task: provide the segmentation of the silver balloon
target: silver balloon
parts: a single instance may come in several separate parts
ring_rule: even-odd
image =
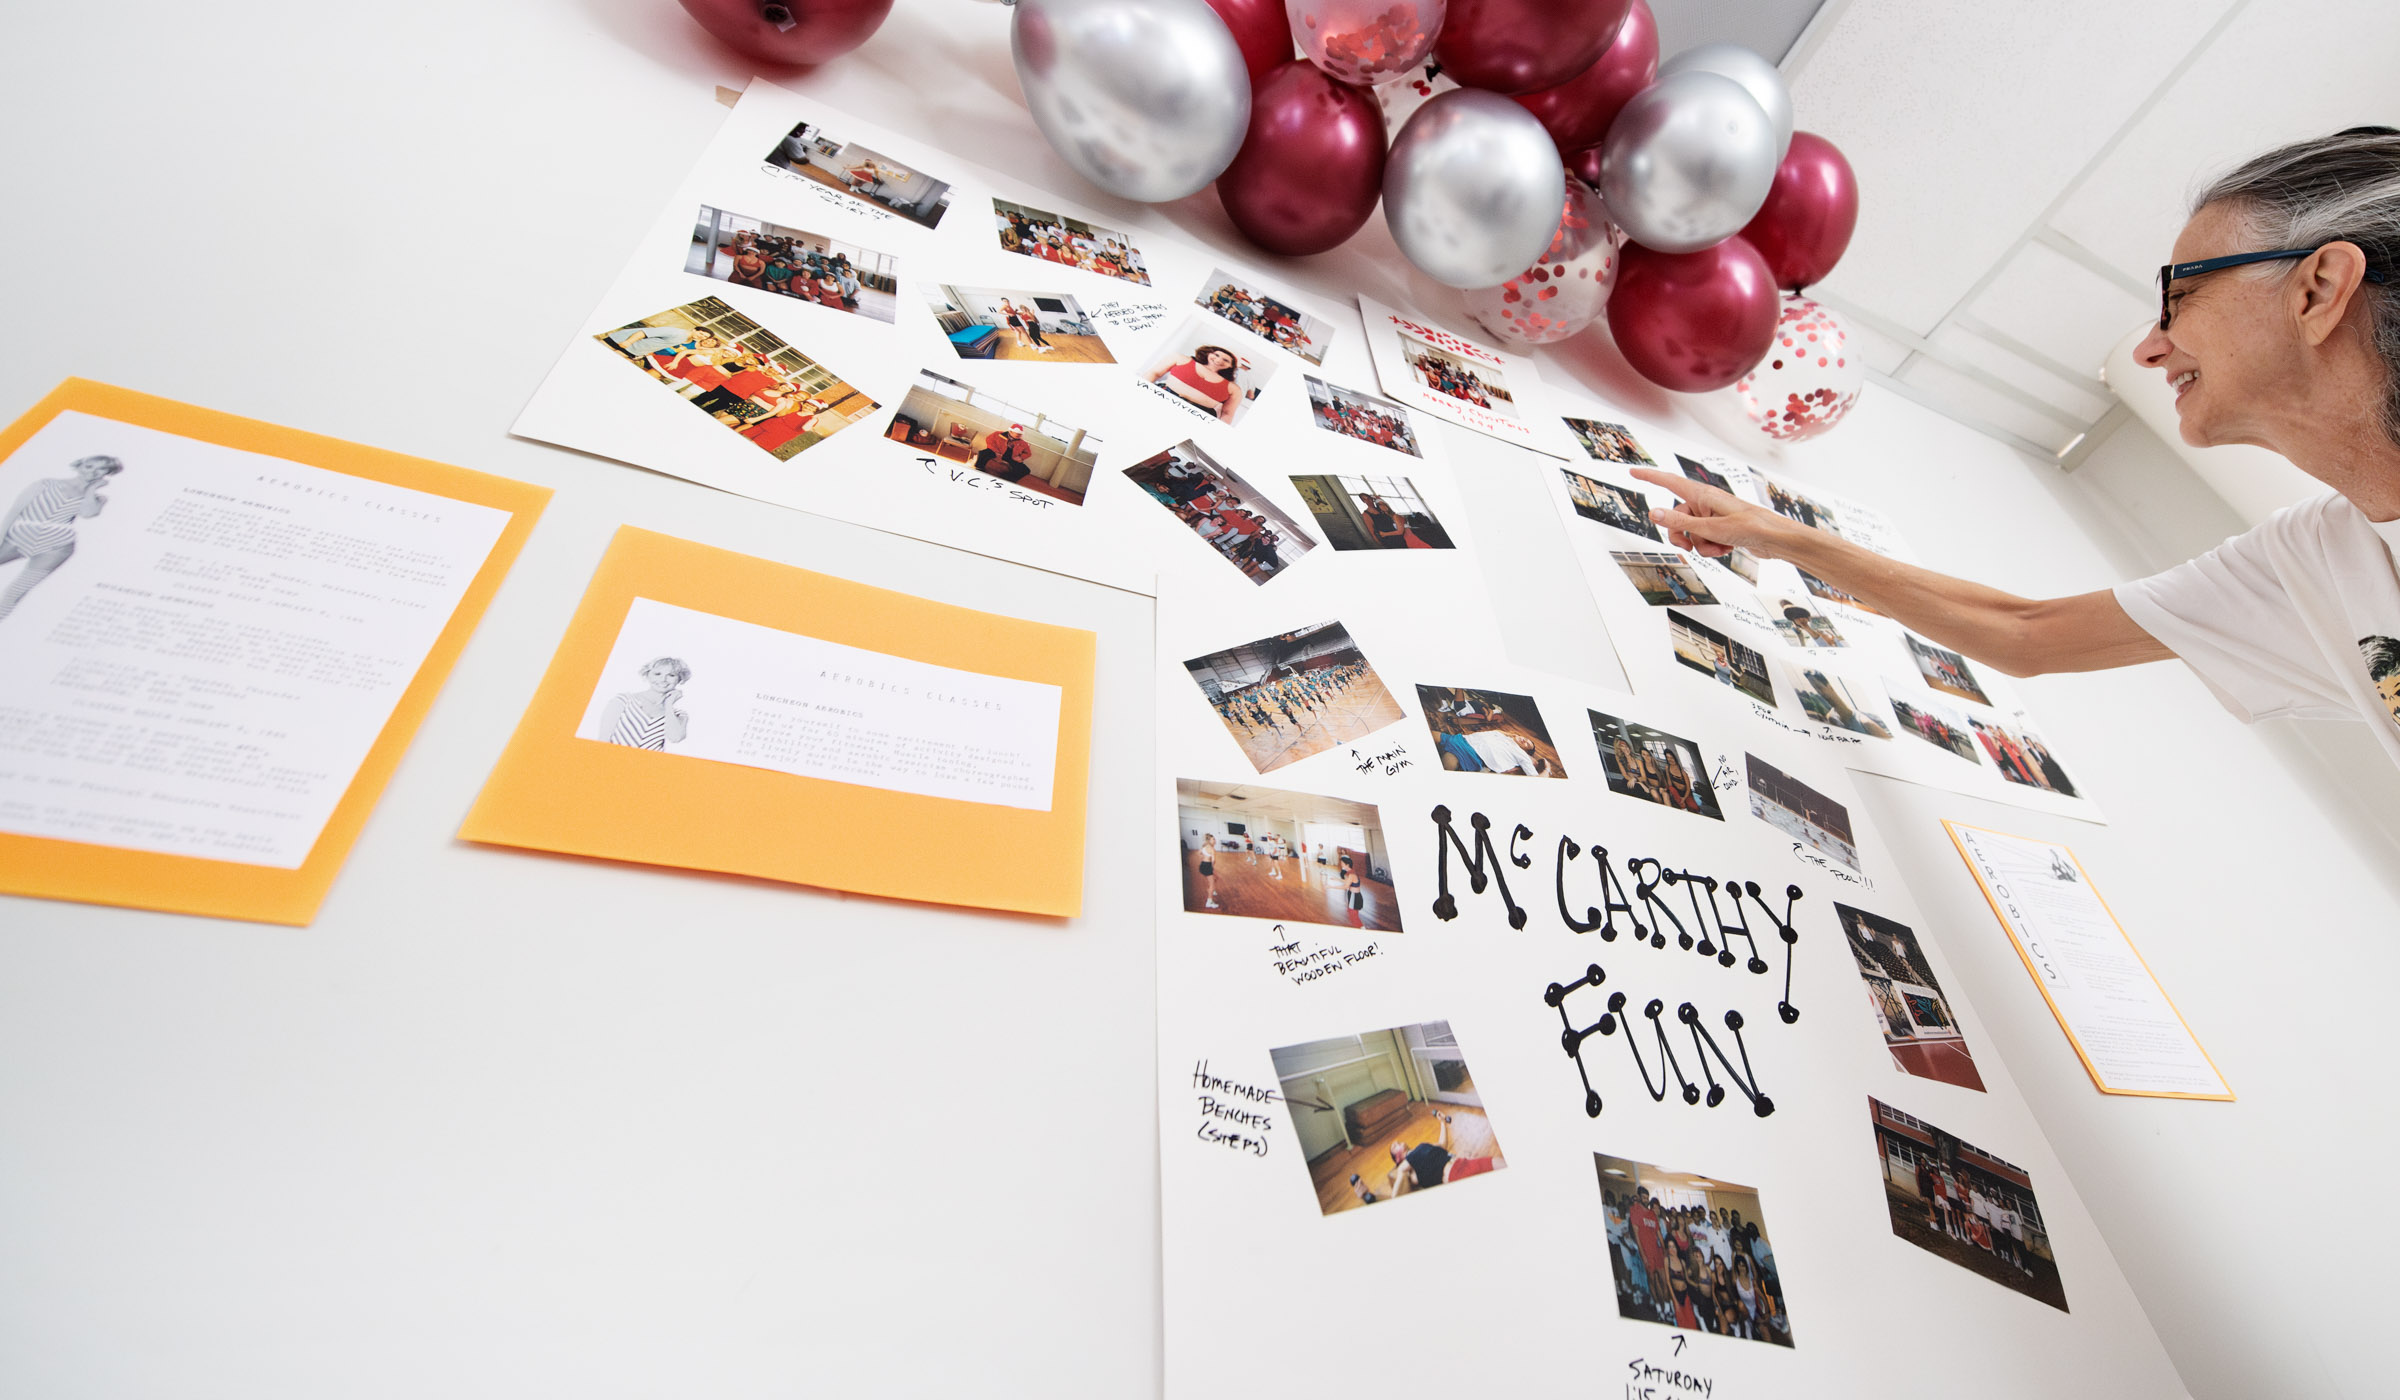
[[[1708,248],[1736,234],[1758,213],[1772,186],[1781,159],[1770,121],[1742,85],[1713,72],[1691,71],[1662,78],[1630,100],[1610,128],[1604,146],[1599,189],[1610,216],[1633,241],[1660,253],[1686,253]]]
[[[1547,130],[1527,109],[1506,97],[1480,90],[1458,89],[1435,95],[1406,120],[1387,155],[1383,184],[1384,217],[1395,241],[1414,266],[1438,281],[1460,288],[1490,287],[1513,277],[1544,253],[1558,228],[1566,198],[1565,170]]]
[[[1660,63],[1657,76],[1662,79],[1684,71],[1711,71],[1740,83],[1762,107],[1776,133],[1778,162],[1787,152],[1795,127],[1794,104],[1779,68],[1756,52],[1734,43],[1711,43],[1685,50]]]
[[[1202,190],[1226,168],[1243,143],[1249,120],[1250,88],[1246,65],[1229,29],[1204,0],[1016,0],[1012,32],[1013,59],[1032,117],[1052,146],[1078,173],[1112,194],[1144,203],[1174,200]]]

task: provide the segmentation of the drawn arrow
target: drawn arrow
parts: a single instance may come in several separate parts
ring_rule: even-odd
[[[1306,1107],[1319,1112],[1330,1112],[1335,1111],[1333,1106],[1300,1099],[1291,1099],[1286,1101],[1302,1107]]]

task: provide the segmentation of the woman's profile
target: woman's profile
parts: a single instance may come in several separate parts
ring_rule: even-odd
[[[669,743],[682,743],[688,732],[688,714],[674,706],[691,674],[690,666],[678,658],[664,655],[643,665],[639,671],[649,689],[620,693],[612,698],[603,720],[604,742],[649,750],[664,750]]]
[[[1223,347],[1202,344],[1192,354],[1150,374],[1148,379],[1231,424],[1244,395],[1235,377],[1243,366],[1238,356]]]
[[[4,618],[36,586],[66,562],[75,550],[76,520],[97,517],[107,502],[99,487],[123,468],[120,459],[97,453],[71,462],[69,477],[39,479],[27,486],[0,521],[0,567],[22,559],[25,565],[0,591],[0,618]]]

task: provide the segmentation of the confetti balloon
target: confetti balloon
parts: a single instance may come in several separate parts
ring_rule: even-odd
[[[1443,27],[1447,0],[1286,0],[1291,33],[1308,59],[1338,80],[1361,86],[1371,86],[1404,76],[1424,63]]]
[[[1772,344],[1765,359],[1735,383],[1734,390],[1750,422],[1768,437],[1783,442],[1796,442],[1822,435],[1841,421],[1856,402],[1864,384],[1865,366],[1838,319],[1826,307],[1797,293],[1783,296]]]
[[[1578,179],[1567,180],[1566,205],[1553,241],[1541,260],[1499,286],[1466,291],[1465,308],[1478,325],[1504,343],[1527,348],[1561,341],[1581,331],[1602,314],[1613,282],[1617,259],[1616,243],[1597,194]]]
[[[1384,118],[1387,142],[1396,138],[1410,117],[1429,100],[1446,92],[1456,90],[1461,86],[1442,71],[1438,63],[1427,62],[1401,78],[1386,82],[1373,90],[1373,96],[1380,105]]]
[[[851,51],[871,36],[887,16],[894,0],[679,0],[683,8],[709,33],[746,57],[763,63],[805,65],[819,64]]]

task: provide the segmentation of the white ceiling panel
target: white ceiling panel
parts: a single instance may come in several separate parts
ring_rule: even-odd
[[[1896,378],[1947,413],[1971,424],[1993,426],[2042,448],[2045,452],[2056,453],[2084,429],[2067,425],[1931,358],[1919,356]]]
[[[1947,357],[1983,371],[2070,416],[2080,424],[2088,424],[2107,412],[2114,400],[2104,385],[2094,380],[2080,383],[2062,378],[2007,348],[1954,323],[1938,329],[1929,341]]]
[[[1734,42],[1777,62],[1784,56],[1819,8],[1820,0],[1651,0],[1662,55],[1670,55],[1709,42]]]
[[[2096,376],[2110,349],[2129,329],[2156,315],[2155,300],[2137,296],[2117,283],[2039,243],[2028,243],[2015,254],[1966,310],[1977,319],[2026,344],[2064,366]]]
[[[1864,325],[1855,316],[1844,318],[1843,327],[1850,343],[1870,368],[1888,375],[1896,372],[1912,352],[1911,346]]]

